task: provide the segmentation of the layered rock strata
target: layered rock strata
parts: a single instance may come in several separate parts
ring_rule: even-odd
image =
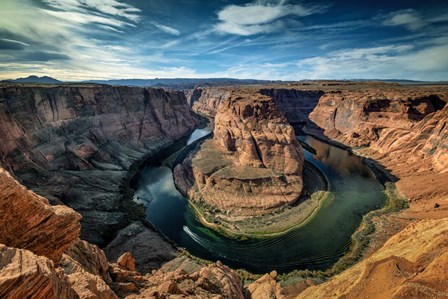
[[[71,209],[65,206],[50,206],[46,199],[31,192],[21,185],[7,173],[4,169],[0,167],[0,243],[4,244],[8,246],[26,249],[38,255],[46,256],[55,261],[59,259],[65,250],[75,243],[80,234],[80,226],[79,221],[81,216]]]
[[[104,246],[122,229],[134,222],[144,218],[144,213],[130,201],[123,201],[123,186],[133,165],[187,135],[201,122],[201,118],[191,111],[183,93],[154,89],[90,85],[48,86],[35,86],[1,85],[0,90],[0,159],[2,164],[28,187],[49,200],[51,204],[66,204],[82,214],[81,236],[88,241]],[[160,264],[164,259],[162,251],[160,258],[153,258],[157,253],[151,253],[152,259]],[[153,242],[165,242],[159,236]],[[146,230],[149,226],[142,225]]]
[[[310,132],[330,138],[350,146],[358,146],[357,152],[377,160],[389,169],[399,180],[397,184],[401,192],[412,200],[422,199],[435,196],[439,197],[448,196],[448,190],[436,182],[448,179],[448,104],[448,92],[433,93],[420,90],[414,91],[391,91],[372,90],[361,92],[348,92],[344,91],[328,93],[322,97],[314,111],[310,114],[310,119],[316,126],[308,128]],[[427,174],[431,177],[433,188],[429,188]],[[408,178],[412,178],[413,183],[409,185]]]
[[[191,199],[196,202],[203,202],[212,207],[236,215],[248,215],[261,214],[284,205],[288,205],[294,203],[300,195],[303,187],[302,174],[302,169],[304,161],[303,150],[295,137],[294,130],[287,122],[285,117],[277,108],[273,100],[256,93],[251,94],[233,95],[221,104],[216,115],[213,140],[207,140],[201,145],[200,149],[181,165],[177,166],[174,172],[178,188]]]
[[[275,87],[271,88],[256,88],[251,89],[247,87],[240,87],[238,90],[243,93],[248,92],[258,92],[273,99],[280,111],[282,111],[291,125],[302,125],[306,123],[309,115],[316,106],[320,98],[325,93],[321,90],[302,90],[290,87],[288,88]],[[215,118],[219,105],[231,95],[233,89],[229,87],[216,87],[202,88],[200,87],[193,90],[186,91],[187,101],[194,111],[209,118]]]
[[[226,87],[215,87],[213,88],[196,88],[192,90],[186,92],[187,99],[189,104],[193,111],[210,118],[214,118],[216,114],[218,108],[221,103],[230,96],[231,90]]]

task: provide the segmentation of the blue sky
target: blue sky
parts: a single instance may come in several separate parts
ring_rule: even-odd
[[[264,0],[246,1],[220,0],[212,1],[182,0],[0,0],[0,78],[15,78],[33,74],[46,75],[65,80],[173,77],[222,77],[289,80],[316,79],[396,78],[422,80],[448,80],[448,1],[309,1]]]

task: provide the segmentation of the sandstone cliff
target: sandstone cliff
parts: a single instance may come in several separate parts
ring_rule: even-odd
[[[52,204],[66,204],[82,214],[81,237],[96,244],[104,245],[111,241],[117,231],[138,220],[135,213],[139,209],[131,202],[124,202],[121,186],[128,175],[131,166],[185,136],[197,126],[202,119],[190,110],[183,93],[179,92],[168,92],[161,89],[151,89],[94,85],[46,86],[12,86],[2,85],[0,89],[0,162],[28,187],[49,199]],[[160,242],[160,238],[154,242]]]
[[[271,99],[256,93],[233,95],[221,104],[216,115],[213,140],[209,140],[203,143],[198,151],[181,166],[176,167],[175,176],[178,187],[194,201],[202,201],[214,208],[236,215],[251,215],[259,213],[265,213],[270,210],[286,204],[292,204],[297,200],[301,193],[303,185],[302,178],[303,156],[303,150],[297,141],[293,129]]]
[[[79,297],[70,284],[67,277],[61,269],[56,269],[52,261],[47,258],[42,256],[38,256],[27,250],[7,247],[0,243],[0,297],[5,299],[28,298],[43,298],[54,299],[65,298],[70,299]]]
[[[22,186],[2,168],[0,168],[0,231],[0,298],[20,298],[118,298],[106,282],[111,283],[109,272],[110,267],[103,252],[99,248],[78,239],[80,232],[80,215],[66,206],[50,206],[47,200]]]
[[[59,259],[65,250],[75,243],[80,234],[80,215],[69,208],[65,206],[50,206],[46,199],[31,192],[21,185],[8,174],[4,169],[0,167],[0,243],[4,244],[8,246],[26,249],[38,255],[43,255],[55,261]]]
[[[310,116],[310,120],[319,128],[312,127],[308,130],[315,134],[324,136],[351,146],[361,146],[356,152],[378,161],[391,171],[399,180],[397,184],[401,192],[412,200],[448,196],[448,189],[437,183],[429,189],[426,175],[430,175],[433,182],[448,180],[448,106],[446,102],[448,98],[448,93],[443,91],[436,93],[423,90],[393,91],[369,90],[364,92],[344,91],[328,93],[323,96]],[[409,176],[413,182],[409,185]]]
[[[279,88],[275,87],[269,88],[260,88],[254,87],[252,90],[247,87],[239,87],[237,92],[258,92],[273,99],[279,109],[286,117],[291,125],[302,125],[306,123],[309,115],[313,110],[317,104],[320,98],[325,93],[321,90],[302,90],[294,88]],[[218,110],[219,105],[232,94],[232,88],[228,87],[210,87],[208,88],[198,88],[186,91],[187,101],[194,111],[210,118],[214,118]]]
[[[186,92],[187,99],[189,104],[193,111],[198,113],[207,117],[213,118],[216,114],[218,108],[222,101],[229,97],[231,90],[226,87],[216,87],[212,88],[197,88],[193,90]]]

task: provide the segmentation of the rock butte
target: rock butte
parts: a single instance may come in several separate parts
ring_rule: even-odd
[[[203,202],[213,208],[223,211],[234,216],[262,214],[282,206],[293,204],[299,197],[303,188],[302,171],[304,161],[303,150],[296,139],[294,130],[271,98],[254,93],[239,95],[233,94],[220,104],[214,122],[214,132],[213,140],[207,140],[182,164],[177,166],[174,172],[178,188],[192,200],[198,202]]]
[[[296,84],[263,87],[276,102],[282,99],[283,105],[277,104],[290,121],[308,119],[309,112],[313,111],[304,129],[322,138],[330,138],[348,146],[369,144],[369,148],[355,148],[358,152],[381,163],[395,177],[398,190],[410,199],[409,209],[375,218],[375,231],[363,260],[325,282],[313,276],[295,277],[280,284],[275,271],[244,286],[235,271],[219,263],[204,265],[184,256],[147,226],[141,218],[132,218],[128,209],[120,216],[129,220],[118,225],[110,218],[131,202],[121,204],[120,185],[133,163],[150,155],[190,132],[200,121],[188,107],[200,107],[208,118],[232,88],[205,88],[206,92],[191,91],[193,101],[189,104],[181,93],[149,89],[102,86],[71,86],[0,85],[0,160],[0,220],[0,298],[9,298],[198,298],[293,298],[300,293],[300,298],[448,298],[447,272],[448,266],[448,187],[447,154],[448,88],[444,86],[409,87],[380,83],[328,82],[308,82]],[[111,254],[108,261],[102,249],[79,238],[79,214],[61,204],[70,205],[84,217],[81,223],[81,235],[99,244],[104,242],[105,227],[124,227],[108,245]],[[259,92],[259,87],[237,89],[238,93]],[[306,101],[311,108],[301,109],[296,103]],[[33,189],[38,195],[20,184]],[[119,263],[111,263],[112,257]]]

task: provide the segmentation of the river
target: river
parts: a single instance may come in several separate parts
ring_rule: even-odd
[[[280,236],[263,239],[252,239],[241,241],[227,238],[203,226],[196,218],[186,199],[175,189],[171,169],[163,165],[163,160],[151,161],[137,175],[135,196],[147,207],[146,218],[165,235],[180,246],[185,248],[192,254],[201,258],[214,261],[219,260],[235,268],[243,268],[254,273],[265,273],[275,269],[281,273],[297,269],[323,270],[331,266],[347,251],[351,244],[351,237],[359,225],[364,214],[382,206],[386,199],[383,186],[377,181],[359,157],[309,136],[298,137],[316,150],[315,155],[305,150],[305,159],[316,166],[329,180],[329,190],[334,195],[325,201],[320,209],[311,221],[297,229]],[[189,144],[209,133],[209,129],[197,129],[184,143]]]

